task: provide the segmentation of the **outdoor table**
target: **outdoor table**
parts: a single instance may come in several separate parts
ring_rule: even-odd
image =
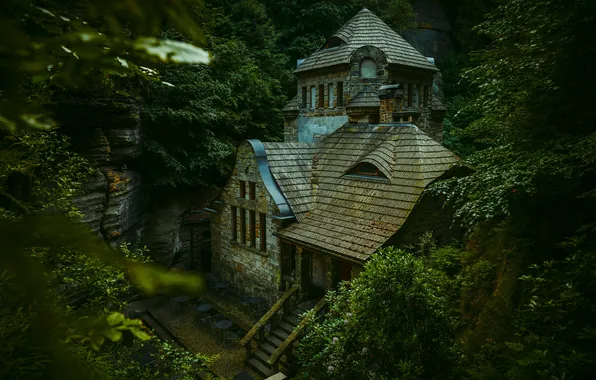
[[[233,326],[233,322],[230,320],[222,320],[215,323],[215,328],[221,331],[221,336],[222,342],[226,343],[225,342],[225,331],[229,329],[229,328]]]
[[[216,288],[222,290],[227,289],[229,287],[230,283],[226,281],[219,281],[221,282],[217,282],[215,285]]]
[[[252,297],[247,300],[247,302],[252,306],[253,312],[252,310],[253,315],[257,316],[258,313],[259,315],[259,309],[262,304],[264,304],[265,300],[264,298],[260,297]]]
[[[181,295],[174,297],[172,300],[176,305],[180,307],[180,311],[182,314],[182,305],[190,299],[190,297],[184,295]]]
[[[204,313],[209,311],[212,310],[213,306],[211,304],[205,303],[203,304],[201,304],[196,307],[196,311]]]

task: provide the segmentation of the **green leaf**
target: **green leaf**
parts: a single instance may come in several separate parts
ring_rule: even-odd
[[[115,329],[108,329],[104,331],[104,335],[109,339],[114,342],[119,341],[122,337],[122,332],[119,331]]]
[[[209,53],[202,49],[190,44],[184,42],[171,40],[161,40],[150,37],[143,37],[136,39],[133,45],[136,50],[142,51],[154,58],[156,58],[165,63],[207,64],[210,63],[210,58]]]
[[[124,315],[121,313],[116,312],[111,314],[106,318],[107,323],[111,326],[114,326],[119,324],[122,323],[125,319]]]
[[[135,336],[139,339],[145,341],[151,339],[151,337],[149,334],[142,330],[134,329],[129,330],[132,332],[134,336]]]

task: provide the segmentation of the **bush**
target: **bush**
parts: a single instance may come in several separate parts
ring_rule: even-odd
[[[362,274],[351,282],[350,287],[344,285],[336,292],[328,293],[328,312],[325,320],[316,323],[299,344],[299,362],[303,378],[320,379],[380,379],[384,378],[421,379],[449,378],[453,371],[456,360],[456,352],[453,335],[456,321],[445,290],[442,285],[444,274],[427,266],[421,258],[394,248],[387,248],[374,255],[366,265]]]

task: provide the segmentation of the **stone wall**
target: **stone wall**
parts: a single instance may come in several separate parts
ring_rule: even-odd
[[[279,222],[271,217],[278,215],[279,211],[265,187],[258,170],[256,159],[252,147],[246,142],[239,147],[236,166],[228,183],[220,194],[218,200],[224,202],[218,209],[218,213],[213,216],[211,224],[212,228],[213,271],[230,282],[235,292],[264,297],[271,304],[277,300],[281,283],[280,247],[277,239],[274,235],[280,228]],[[249,247],[250,233],[249,214],[248,210],[256,211],[256,247]],[[256,184],[255,200],[248,199],[250,194],[248,184],[245,198],[240,198],[239,181],[252,182]],[[260,251],[260,222],[259,213],[266,214],[266,251]],[[246,209],[246,244],[242,243],[240,235],[240,208]],[[237,207],[237,227],[238,235],[236,239],[232,239],[232,206]]]

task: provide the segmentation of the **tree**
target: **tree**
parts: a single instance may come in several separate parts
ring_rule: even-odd
[[[409,253],[393,248],[386,248],[377,253],[365,264],[364,271],[348,285],[344,284],[338,291],[328,293],[327,300],[329,310],[323,321],[315,323],[300,342],[298,359],[301,367],[303,378],[324,379],[385,379],[389,378],[410,379],[422,379],[449,378],[457,359],[454,338],[455,319],[447,294],[442,290],[443,274],[425,265],[423,260]]]

